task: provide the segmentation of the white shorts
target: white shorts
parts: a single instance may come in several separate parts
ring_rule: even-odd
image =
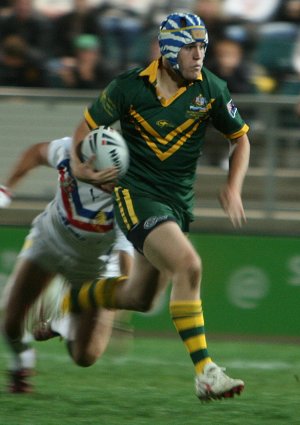
[[[113,247],[115,240],[115,231],[99,234],[99,238],[91,237],[90,239],[86,237],[82,238],[78,237],[74,232],[62,223],[58,217],[53,217],[48,210],[38,216],[33,222],[31,230],[26,239],[23,247],[19,255],[20,258],[26,258],[32,260],[46,270],[53,273],[62,275],[67,281],[73,285],[78,285],[87,280],[95,279],[105,272],[108,259]]]

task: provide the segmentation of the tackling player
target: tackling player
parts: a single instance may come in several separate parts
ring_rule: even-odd
[[[111,335],[115,311],[95,308],[92,311],[74,314],[61,310],[61,303],[66,289],[71,285],[78,288],[87,280],[102,276],[128,275],[132,264],[133,248],[116,225],[111,194],[98,187],[78,181],[72,174],[70,163],[71,138],[67,137],[55,141],[35,144],[25,151],[17,163],[6,183],[0,190],[0,207],[8,206],[11,201],[12,191],[21,178],[34,168],[41,165],[50,165],[58,170],[59,182],[55,197],[40,215],[36,217],[19,255],[17,263],[6,287],[2,302],[4,335],[12,354],[12,360],[9,367],[9,391],[14,392],[29,392],[32,388],[28,377],[32,375],[35,365],[35,353],[28,341],[27,335],[33,333],[38,341],[57,335],[63,336],[67,343],[69,353],[76,364],[86,367],[92,365],[105,350]],[[102,171],[103,181],[116,179],[116,169],[107,169]],[[111,188],[111,184],[102,186],[106,190]]]
[[[198,159],[203,149],[206,129],[210,122],[231,141],[232,149],[228,179],[220,194],[221,204],[234,226],[240,226],[246,220],[241,195],[244,178],[248,167],[250,147],[247,135],[248,127],[241,117],[224,82],[203,66],[208,40],[207,29],[200,17],[189,13],[172,13],[161,23],[159,34],[161,58],[152,62],[146,69],[135,68],[114,79],[86,111],[84,119],[77,128],[74,135],[73,172],[81,180],[102,182],[102,177],[91,168],[80,162],[77,145],[90,130],[101,125],[109,125],[119,119],[123,136],[127,141],[130,153],[130,165],[127,174],[120,179],[114,191],[115,210],[118,222],[124,233],[136,249],[133,271],[129,278],[122,281],[102,279],[87,285],[90,299],[81,291],[72,290],[69,302],[74,311],[86,311],[95,303],[103,307],[147,311],[155,294],[160,273],[171,275],[172,283],[170,313],[175,326],[189,353],[196,372],[196,394],[202,400],[234,396],[244,389],[244,381],[228,377],[221,368],[213,362],[207,348],[200,291],[202,270],[201,259],[186,236],[193,218],[194,184]]]

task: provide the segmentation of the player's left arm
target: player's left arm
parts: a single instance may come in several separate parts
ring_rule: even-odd
[[[244,134],[239,137],[231,140],[231,150],[230,163],[227,181],[220,193],[220,201],[223,208],[232,223],[234,227],[241,227],[246,220],[242,199],[242,190],[245,177],[249,166],[250,148],[249,140],[247,134]]]

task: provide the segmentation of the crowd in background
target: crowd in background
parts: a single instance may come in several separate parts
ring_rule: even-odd
[[[102,89],[117,73],[134,66],[144,66],[159,55],[157,39],[158,25],[168,13],[176,11],[189,11],[198,14],[204,21],[208,30],[210,41],[204,65],[226,81],[232,93],[275,93],[300,94],[300,0],[118,0],[60,0],[0,0],[0,86],[69,88],[76,89]]]

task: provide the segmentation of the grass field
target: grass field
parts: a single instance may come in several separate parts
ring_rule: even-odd
[[[182,425],[258,425],[262,424],[277,425],[300,425],[300,348],[296,345],[289,345],[236,342],[210,342],[210,353],[219,364],[227,367],[227,372],[231,375],[245,380],[246,388],[241,396],[234,399],[204,403],[200,403],[194,394],[193,368],[186,352],[179,340],[164,338],[158,339],[137,337],[126,351],[120,352],[116,346],[116,340],[102,359],[90,368],[82,369],[72,364],[67,354],[63,343],[57,339],[35,344],[38,354],[38,373],[33,379],[36,389],[32,395],[13,395],[5,393],[5,367],[7,360],[7,351],[1,341],[0,349],[1,369],[0,386],[0,425],[6,425]]]

